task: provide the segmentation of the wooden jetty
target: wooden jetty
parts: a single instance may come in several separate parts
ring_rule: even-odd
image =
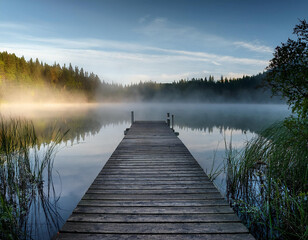
[[[138,121],[133,123],[131,127],[110,158],[81,200],[58,234],[57,239],[105,239],[109,240],[120,239],[152,239],[156,240],[161,239],[181,240],[186,239],[254,239],[235,214],[182,142],[174,133],[164,121]]]

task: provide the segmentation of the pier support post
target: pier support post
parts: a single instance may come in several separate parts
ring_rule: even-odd
[[[174,115],[172,113],[172,121],[171,122],[172,126],[172,130],[174,130]]]
[[[170,113],[167,113],[167,124],[170,128]]]
[[[131,124],[135,123],[134,122],[134,111],[131,111]]]

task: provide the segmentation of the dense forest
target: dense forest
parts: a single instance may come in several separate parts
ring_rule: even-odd
[[[72,102],[78,100],[77,96],[83,96],[83,100],[92,102],[97,101],[194,101],[217,102],[260,102],[279,101],[279,99],[270,99],[270,90],[264,90],[261,86],[266,73],[264,73],[253,76],[244,76],[241,78],[224,78],[222,75],[219,80],[215,80],[213,76],[195,79],[182,79],[171,83],[141,82],[137,84],[125,85],[104,82],[100,80],[98,76],[93,73],[89,73],[76,66],[73,68],[71,64],[62,66],[58,64],[50,65],[40,62],[39,59],[26,61],[24,57],[19,58],[14,54],[3,52],[0,55],[0,98],[2,102],[7,102],[20,96],[17,100],[28,101],[26,100],[45,101],[50,101],[54,99]],[[67,98],[61,98],[64,94]],[[24,98],[26,94],[28,98]]]
[[[27,93],[35,97],[36,94],[38,98],[42,98],[41,93],[40,95],[42,89],[56,90],[52,92],[60,95],[65,92],[76,93],[80,93],[84,94],[88,100],[93,100],[96,94],[96,90],[100,85],[100,81],[97,75],[92,73],[84,72],[84,70],[77,67],[73,68],[71,64],[67,68],[64,64],[63,68],[58,64],[51,65],[44,64],[37,59],[34,61],[31,59],[27,62],[24,57],[19,58],[14,54],[10,54],[6,52],[2,52],[0,55],[0,74],[1,94],[1,98],[8,97],[6,92],[14,93],[21,87],[22,91],[29,90]]]
[[[193,78],[184,80],[184,79],[170,83],[142,82],[134,85],[127,86],[118,94],[124,94],[129,99],[133,96],[137,97],[138,96],[140,100],[145,101],[189,101],[196,102],[194,101],[215,102],[259,102],[280,101],[276,98],[272,99],[269,91],[262,88],[262,82],[266,74],[259,74],[255,76],[244,76],[241,78],[226,79],[222,75],[220,80],[215,80],[213,76],[197,79]]]

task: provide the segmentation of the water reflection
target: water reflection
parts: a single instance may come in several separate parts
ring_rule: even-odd
[[[167,112],[175,115],[175,130],[180,133],[180,138],[205,170],[209,170],[212,166],[213,158],[218,159],[215,164],[220,164],[224,156],[224,135],[228,142],[232,134],[233,146],[240,147],[258,131],[274,122],[282,119],[289,114],[287,107],[282,105],[210,104],[176,104],[106,104],[98,105],[94,104],[82,105],[38,105],[34,106],[2,105],[0,110],[3,117],[24,118],[33,121],[41,145],[52,142],[51,129],[69,130],[68,134],[64,137],[54,162],[54,168],[53,185],[57,196],[62,195],[57,202],[57,208],[62,218],[66,220],[92,182],[123,137],[123,130],[130,126],[130,111],[135,111],[135,120],[164,120]],[[225,188],[222,174],[214,181],[223,193]],[[45,240],[50,238],[46,233]]]
[[[93,104],[75,105],[71,104],[63,105],[56,104],[52,105],[22,105],[1,105],[1,112],[3,116],[23,117],[32,120],[42,143],[48,143],[51,141],[50,132],[51,128],[62,129],[63,131],[70,130],[63,140],[74,142],[84,141],[87,136],[98,134],[101,128],[114,124],[127,124],[130,120],[130,111],[135,111],[135,120],[160,120],[165,119],[166,113],[169,112],[175,115],[175,122],[178,128],[185,130],[188,129],[212,133],[216,128],[222,133],[224,130],[229,129],[256,132],[268,125],[283,118],[289,114],[286,105],[240,104],[159,104],[139,104]]]
[[[58,143],[61,141],[61,133],[55,131],[53,141],[51,144],[40,145],[37,139],[35,131],[31,122],[27,121],[10,119],[10,122],[0,118],[0,216],[0,239],[27,239],[36,236],[40,236],[42,231],[46,237],[58,229],[61,216],[58,212],[57,207],[58,198],[53,186],[52,173],[54,157],[54,152]]]

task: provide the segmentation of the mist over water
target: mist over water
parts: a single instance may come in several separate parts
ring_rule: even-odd
[[[49,86],[37,86],[33,84],[24,85],[20,84],[12,84],[12,86],[0,85],[0,93],[1,103],[24,105],[22,104],[34,105],[39,103],[44,104],[54,104],[77,103],[87,103],[88,101],[86,96],[84,92],[75,90],[69,91],[64,88],[59,89],[55,89]]]
[[[39,134],[47,138],[45,130],[52,127],[59,128],[63,131],[69,130],[69,134],[64,139],[65,142],[69,141],[73,142],[86,135],[94,135],[100,132],[101,128],[109,127],[111,125],[121,125],[130,126],[130,121],[131,111],[135,112],[135,120],[166,120],[166,112],[175,116],[175,127],[180,131],[198,131],[212,133],[216,128],[221,132],[224,130],[235,130],[257,132],[268,126],[274,122],[282,119],[290,114],[287,106],[278,104],[231,104],[177,103],[166,104],[156,103],[130,103],[126,104],[120,103],[114,104],[81,104],[54,104],[49,104],[44,103],[40,104],[0,104],[0,115],[5,118],[18,118],[31,120]]]
[[[41,144],[48,143],[53,140],[49,134],[51,128],[61,129],[63,132],[69,130],[58,149],[54,164],[54,186],[60,198],[58,205],[62,218],[66,220],[119,143],[124,136],[124,130],[130,126],[130,112],[134,111],[136,120],[166,120],[166,113],[175,114],[175,131],[179,132],[179,137],[187,147],[205,171],[210,169],[214,158],[216,166],[223,162],[224,154],[224,137],[228,142],[232,136],[233,146],[239,148],[259,131],[277,121],[281,120],[290,114],[287,105],[255,104],[199,104],[185,103],[163,104],[146,104],[138,103],[118,104],[5,104],[0,105],[0,111],[3,118],[24,118],[32,121],[35,128]],[[214,181],[223,195],[225,188],[223,182],[224,176],[222,174]]]

